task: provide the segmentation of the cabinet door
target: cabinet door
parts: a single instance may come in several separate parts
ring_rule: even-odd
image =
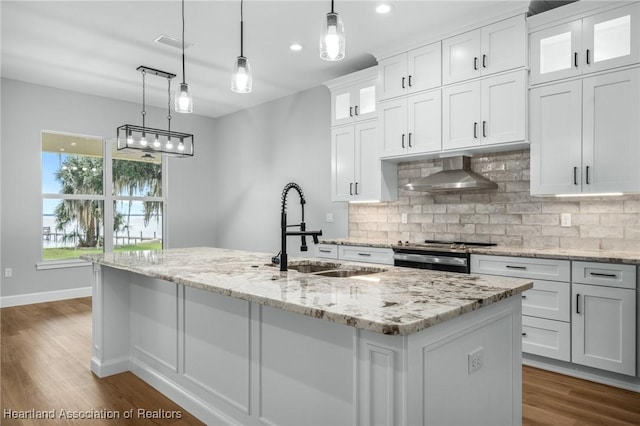
[[[481,28],[481,56],[480,60],[481,74],[484,75],[526,66],[526,49],[524,49],[526,42],[526,32],[525,19],[524,14],[508,19]]]
[[[482,122],[481,126],[482,144],[494,144],[525,140],[525,119],[526,91],[524,70],[516,72],[493,77],[482,80],[481,99]]]
[[[331,179],[332,177],[332,201],[347,201],[353,199],[354,195],[354,187],[355,143],[355,139],[354,126],[345,126],[332,129],[332,147],[331,145],[332,160],[331,164],[332,170]]]
[[[403,53],[380,61],[379,66],[379,100],[388,99],[406,94],[407,80],[407,54]]]
[[[530,183],[532,195],[544,195],[577,193],[581,192],[582,134],[582,81],[572,81],[534,89],[530,91],[530,117],[531,169]]]
[[[572,284],[572,294],[575,305],[572,310],[572,362],[580,364],[628,375],[635,375],[636,365],[635,353],[636,345],[636,290],[631,290],[579,284]]]
[[[632,69],[583,79],[583,192],[640,192],[640,144],[638,140],[640,133],[640,70]]]
[[[441,100],[441,91],[437,90],[416,95],[409,96],[407,100],[408,106],[408,130],[407,143],[409,153],[424,153],[438,151],[442,150],[442,139],[441,116],[442,105]]]
[[[640,4],[636,3],[631,5],[613,10],[583,19],[583,48],[585,57],[584,66],[584,72],[593,72],[640,62],[640,24],[638,20],[640,16]]]
[[[443,85],[449,84],[480,76],[480,36],[480,29],[468,32],[442,41],[443,61]]]
[[[354,89],[355,98],[353,113],[356,121],[371,119],[376,117],[376,86],[375,82],[368,82],[357,85]]]
[[[581,47],[582,20],[578,20],[529,34],[530,50],[531,84],[535,84],[573,76],[581,75],[580,63],[584,60]]]
[[[355,178],[353,191],[357,200],[362,201],[371,201],[380,200],[381,196],[381,166],[379,157],[379,140],[378,125],[376,121],[357,123],[355,126]]]
[[[353,89],[349,87],[339,90],[332,91],[331,96],[332,122],[332,126],[347,124],[354,122],[354,110],[353,112],[354,96]]]
[[[409,94],[437,87],[441,85],[441,42],[437,42],[408,52],[408,68],[407,85]]]
[[[402,155],[406,153],[407,141],[407,102],[406,98],[402,98],[378,104],[381,112],[379,111],[382,129],[382,149],[381,156],[385,157],[392,156]]]
[[[480,97],[481,85],[479,81],[475,81],[470,83],[444,88],[442,93],[443,111],[443,150],[471,147],[480,145]]]

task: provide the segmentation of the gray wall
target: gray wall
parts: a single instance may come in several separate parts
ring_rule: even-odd
[[[280,204],[282,189],[290,181],[296,182],[302,187],[307,201],[305,210],[307,229],[312,230],[322,229],[325,237],[347,237],[347,203],[332,203],[330,189],[330,94],[327,88],[321,86],[223,117],[216,120],[215,180],[218,193],[216,239],[217,246],[223,247],[277,253],[280,246]],[[289,223],[299,223],[299,197],[294,191],[289,193],[288,201]],[[299,253],[300,242],[298,238],[288,237],[289,254]],[[334,223],[325,222],[326,213],[333,213]]]
[[[117,126],[127,123],[135,124],[140,121],[140,105],[6,79],[2,79],[1,132],[1,187],[2,201],[1,234],[2,272],[6,266],[13,268],[13,278],[2,278],[1,297],[84,287],[91,285],[90,267],[36,271],[35,264],[41,260],[41,148],[40,131],[47,130],[113,138]],[[212,246],[215,240],[215,219],[211,216],[215,206],[213,163],[215,138],[215,121],[208,117],[175,114],[171,128],[195,133],[197,156],[187,159],[169,158],[169,191],[170,201],[166,215],[168,225],[169,243],[171,247],[197,246]],[[166,109],[147,108],[148,126],[166,128]]]

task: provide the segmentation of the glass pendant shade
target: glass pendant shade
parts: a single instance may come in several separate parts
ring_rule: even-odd
[[[193,104],[192,93],[190,89],[189,84],[185,83],[181,83],[178,88],[176,92],[175,101],[175,111],[181,113],[193,113]]]
[[[239,56],[236,60],[234,66],[231,82],[231,91],[238,93],[247,93],[251,92],[252,88],[252,77],[251,72],[250,65],[247,59],[243,56]]]
[[[345,39],[343,22],[338,14],[334,12],[329,12],[326,17],[326,21],[323,24],[322,33],[320,39],[320,55],[321,59],[329,61],[337,61],[343,59],[345,56]]]

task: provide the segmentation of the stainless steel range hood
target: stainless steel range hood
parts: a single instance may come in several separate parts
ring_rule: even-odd
[[[405,189],[414,191],[431,192],[471,190],[480,189],[497,189],[497,184],[485,177],[471,170],[470,163],[471,158],[466,156],[459,156],[455,157],[443,158],[443,170],[427,177],[417,179],[405,185]]]

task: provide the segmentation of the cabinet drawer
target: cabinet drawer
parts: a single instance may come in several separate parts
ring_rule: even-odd
[[[364,247],[356,246],[338,246],[338,256],[339,260],[362,262],[392,265],[394,264],[393,256],[393,250],[389,248]]]
[[[532,289],[525,291],[522,295],[522,311],[523,315],[562,321],[570,322],[570,284],[567,282],[561,282],[534,280]]]
[[[564,361],[570,361],[571,348],[570,337],[570,324],[564,322],[538,318],[523,316],[522,321],[522,348],[523,352],[552,358]]]
[[[316,247],[316,257],[321,258],[338,259],[338,250],[336,245],[330,244],[317,244]]]
[[[579,283],[632,289],[636,289],[636,266],[632,265],[605,263],[584,262],[574,261],[572,267],[573,283]]]
[[[471,273],[496,275],[545,280],[560,281],[570,282],[570,262],[565,260],[545,259],[518,257],[501,256],[483,255],[477,255],[471,254]]]

